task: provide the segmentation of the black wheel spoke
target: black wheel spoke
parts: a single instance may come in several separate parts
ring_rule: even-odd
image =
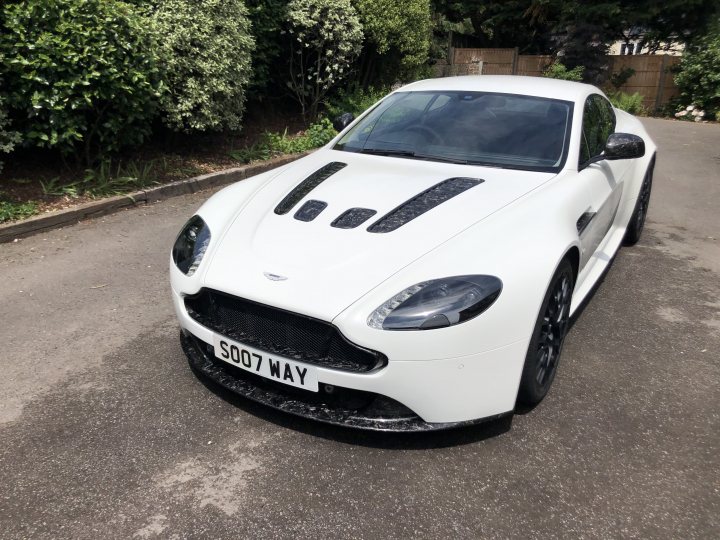
[[[652,171],[648,171],[643,181],[638,200],[636,219],[636,227],[638,231],[642,230],[646,218],[652,186]]]
[[[555,283],[551,292],[547,306],[546,306],[538,342],[535,367],[535,380],[542,387],[551,381],[558,364],[559,357],[568,326],[571,297],[571,283],[569,275],[562,275]]]

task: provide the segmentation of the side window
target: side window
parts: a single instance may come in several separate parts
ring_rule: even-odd
[[[602,153],[604,149],[607,139],[615,130],[615,116],[611,105],[603,98],[599,95],[595,94],[588,97],[585,104],[583,116],[583,129],[579,161],[579,165],[586,163],[589,159]]]

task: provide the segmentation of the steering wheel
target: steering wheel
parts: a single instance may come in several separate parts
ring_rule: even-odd
[[[407,128],[407,131],[415,131],[420,133],[425,136],[426,142],[431,143],[442,143],[443,139],[435,130],[427,126],[423,125],[416,125]]]

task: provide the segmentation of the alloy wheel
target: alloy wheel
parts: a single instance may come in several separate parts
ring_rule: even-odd
[[[645,176],[638,199],[638,206],[636,220],[636,228],[638,232],[642,230],[646,217],[649,204],[652,182],[652,169],[650,169]]]
[[[568,328],[571,299],[571,280],[569,274],[563,274],[557,281],[552,292],[543,317],[536,356],[536,363],[535,378],[538,385],[543,388],[552,380],[557,367],[564,339]]]

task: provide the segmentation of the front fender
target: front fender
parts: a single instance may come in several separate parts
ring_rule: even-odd
[[[562,199],[568,196],[566,186],[574,177],[567,175],[560,175],[540,188],[453,237],[396,273],[340,314],[333,321],[349,339],[361,345],[379,349],[392,360],[413,360],[461,357],[488,351],[519,342],[528,343],[546,290],[559,262],[571,249],[579,247],[575,220]],[[412,285],[426,280],[465,274],[481,274],[494,275],[503,281],[503,289],[497,301],[486,311],[473,319],[447,328],[419,331],[390,331],[371,328],[366,323],[371,312],[397,293]]]
[[[235,183],[220,190],[203,203],[193,215],[199,215],[209,227],[211,234],[211,241],[207,251],[198,269],[192,276],[188,277],[176,267],[170,254],[170,277],[173,290],[189,294],[193,294],[199,291],[206,271],[221,240],[238,215],[255,194],[280,173],[290,167],[297,162],[293,162]]]

